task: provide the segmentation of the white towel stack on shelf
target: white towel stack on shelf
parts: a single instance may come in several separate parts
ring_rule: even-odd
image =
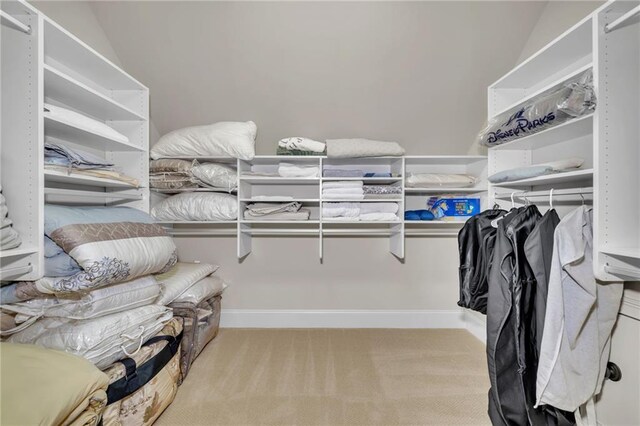
[[[13,227],[13,222],[8,216],[8,209],[5,198],[2,194],[2,188],[0,185],[0,250],[7,250],[15,248],[21,245],[21,238],[18,232]]]
[[[315,178],[319,176],[319,167],[315,165],[298,164],[286,163],[284,162],[279,164],[278,169],[278,173],[281,177],[294,178]]]
[[[323,219],[331,220],[362,221],[395,221],[399,220],[397,213],[399,208],[398,203],[374,202],[372,203],[324,203],[322,210]]]
[[[324,182],[322,192],[324,199],[341,200],[339,199],[352,200],[360,200],[364,199],[363,181],[336,181],[332,182]]]

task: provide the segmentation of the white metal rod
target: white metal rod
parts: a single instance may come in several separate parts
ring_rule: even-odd
[[[535,191],[519,191],[496,193],[494,194],[494,198],[506,199],[511,197],[512,195],[520,197],[525,196],[528,198],[531,197],[549,197],[551,189],[547,190]],[[572,188],[570,189],[553,189],[553,196],[572,195],[585,195],[593,193],[593,188]]]
[[[45,188],[44,192],[46,196],[56,195],[59,196],[65,196],[89,198],[101,198],[105,199],[108,198],[130,200],[141,200],[142,196],[138,194],[131,194],[112,192],[100,192],[92,191],[78,190],[55,188]]]
[[[0,280],[6,280],[6,279],[22,275],[29,273],[33,271],[33,266],[30,264],[25,266],[0,269]]]
[[[604,33],[608,33],[623,25],[627,21],[636,15],[640,14],[640,5],[638,5],[612,22],[604,26]]]
[[[640,280],[640,273],[636,270],[629,268],[614,266],[609,265],[605,265],[604,268],[607,273],[614,275],[628,277],[634,279]]]
[[[8,14],[7,12],[0,10],[0,16],[3,23],[13,27],[27,34],[31,34],[31,26],[23,23],[14,17]]]

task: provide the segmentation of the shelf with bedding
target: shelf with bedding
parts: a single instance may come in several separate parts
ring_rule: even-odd
[[[197,188],[190,188],[170,189],[154,188],[150,188],[150,191],[162,194],[167,194],[172,195],[181,193],[200,192],[205,192],[228,193],[233,193],[237,192],[237,188],[230,191],[228,189],[220,188],[211,188],[199,187]]]
[[[320,180],[319,178],[305,177],[291,177],[269,176],[253,176],[241,175],[239,178],[240,181],[252,184],[267,185],[289,185],[296,184],[315,185],[319,184]]]
[[[468,194],[479,193],[488,191],[486,186],[479,187],[475,186],[473,187],[462,188],[450,187],[439,187],[419,188],[415,188],[405,187],[405,193],[412,194]]]
[[[68,204],[73,202],[68,199],[82,199],[85,204],[92,204],[91,200],[100,204],[110,205],[135,200],[143,200],[143,195],[139,193],[135,193],[120,191],[112,191],[104,192],[62,188],[56,188],[44,187],[45,202],[53,204]]]
[[[347,181],[361,181],[365,184],[377,184],[379,185],[392,184],[403,181],[403,176],[397,176],[395,177],[323,177],[322,180],[324,182]]]
[[[125,121],[129,120],[138,121],[145,121],[144,117],[113,99],[81,82],[48,64],[43,64],[44,92],[45,99],[54,100],[86,114],[105,121]]]
[[[213,163],[217,163],[233,165],[235,166],[238,160],[232,157],[214,156],[173,156],[171,157],[159,157],[153,159],[177,159],[190,161],[193,160],[203,163],[208,162]]]
[[[44,127],[45,137],[49,137],[85,146],[94,149],[98,149],[112,151],[133,151],[144,152],[145,149],[127,142],[118,141],[99,133],[82,127],[58,117],[54,117],[45,112],[43,115],[44,119]]]

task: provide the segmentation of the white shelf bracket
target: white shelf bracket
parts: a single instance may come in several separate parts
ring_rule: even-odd
[[[620,27],[624,26],[630,20],[635,17],[640,16],[640,4],[610,23],[604,26],[604,32],[607,33],[611,32]]]
[[[7,12],[0,10],[0,16],[2,24],[6,25],[23,32],[29,35],[31,34],[32,30],[31,26],[23,23],[14,17],[8,14]]]

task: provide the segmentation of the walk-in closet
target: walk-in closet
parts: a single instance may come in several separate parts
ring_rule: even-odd
[[[370,425],[629,426],[640,424],[640,1],[546,1],[53,1],[1,0],[0,7],[0,425],[279,425]]]

